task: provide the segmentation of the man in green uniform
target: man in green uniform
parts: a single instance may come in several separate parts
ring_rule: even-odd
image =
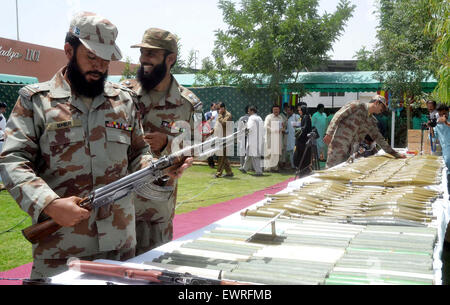
[[[152,153],[158,157],[167,155],[179,148],[180,140],[201,142],[201,125],[202,103],[191,91],[179,85],[171,73],[171,69],[177,60],[177,37],[168,31],[156,28],[151,28],[145,31],[141,44],[132,45],[133,48],[140,48],[140,68],[137,75],[137,80],[127,80],[122,83],[136,92],[138,99],[138,104],[146,139],[150,146]],[[137,254],[143,253],[170,241],[173,239],[173,222],[177,193],[177,180],[171,179],[162,184],[165,195],[153,200],[148,200],[139,196],[135,198],[136,214]],[[194,135],[198,136],[194,140]]]
[[[67,66],[60,69],[50,81],[24,87],[19,92],[19,97],[7,124],[5,145],[0,158],[1,175],[7,189],[23,210],[31,216],[33,224],[40,222],[44,216],[49,216],[63,228],[33,245],[34,262],[31,277],[36,278],[53,276],[67,269],[66,262],[69,257],[91,260],[101,258],[117,260],[124,260],[135,256],[135,238],[134,209],[130,196],[96,210],[89,211],[78,206],[78,202],[92,191],[145,166],[152,160],[148,146],[144,140],[142,127],[139,121],[133,93],[128,89],[105,81],[110,61],[120,60],[122,54],[115,42],[118,32],[115,26],[105,18],[88,12],[76,14],[71,22],[64,47],[69,62]]]
[[[374,115],[387,111],[388,107],[384,97],[379,95],[375,95],[368,104],[358,100],[350,102],[345,105],[335,114],[328,127],[322,142],[328,145],[328,151],[326,167],[330,168],[343,162],[347,161],[350,156],[356,151],[354,147],[358,148],[359,143],[363,142],[366,136],[369,135],[371,139],[375,140],[382,148],[386,152],[397,158],[407,158],[404,154],[399,153],[390,146],[383,137],[380,132],[377,125],[377,121]]]

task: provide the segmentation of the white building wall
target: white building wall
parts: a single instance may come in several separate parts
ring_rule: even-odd
[[[371,98],[377,93],[375,92],[345,92],[345,96],[333,96],[335,97],[328,96],[324,97],[320,96],[320,92],[312,92],[301,99],[302,102],[306,102],[308,107],[315,108],[318,104],[322,103],[326,108],[339,108],[347,103],[358,99],[362,101],[369,102]]]

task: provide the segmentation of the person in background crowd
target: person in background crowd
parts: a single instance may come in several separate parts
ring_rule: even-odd
[[[437,108],[437,104],[435,101],[429,100],[426,102],[428,113],[428,119],[427,124],[426,124],[429,129],[430,133],[430,139],[432,143],[431,148],[433,154],[436,150],[436,145],[440,145],[439,141],[436,137],[436,136],[434,132],[434,125],[436,124],[438,117],[439,119],[439,114],[436,108]]]
[[[215,125],[218,115],[217,109],[218,105],[217,103],[211,103],[210,107],[210,111],[208,111],[205,115],[206,120],[210,127],[210,131],[212,131],[214,129]],[[214,160],[214,156],[209,156],[207,159],[208,164],[210,168],[214,168],[215,167]]]
[[[264,145],[263,141],[264,129],[264,123],[261,118],[257,113],[257,108],[254,106],[250,106],[248,110],[249,117],[247,125],[248,131],[247,143],[246,148],[246,155],[244,165],[242,169],[239,169],[245,174],[252,166],[255,172],[255,176],[262,176],[261,157],[263,154]]]
[[[298,111],[301,119],[301,123],[300,127],[296,129],[296,138],[294,156],[294,166],[305,175],[312,171],[311,166],[311,159],[312,153],[311,149],[306,149],[306,143],[308,140],[308,135],[312,130],[311,117],[308,112],[308,109],[306,105],[302,105],[298,107]]]
[[[285,129],[282,134],[282,150],[280,158],[280,163],[279,161],[280,168],[289,168],[288,163],[288,155],[286,147],[287,147],[287,126],[285,126]],[[288,110],[290,106],[288,103],[284,103],[282,107],[283,111],[280,112],[280,115],[283,119],[286,125],[287,122],[288,116]]]
[[[295,128],[300,127],[300,114],[295,113],[295,107],[290,105],[287,109],[287,114],[288,118],[287,123],[287,132],[286,136],[287,140],[286,149],[290,164],[290,169],[295,169],[294,160],[294,151],[296,139],[295,136]]]
[[[355,151],[352,151],[355,144],[358,148],[359,143],[362,143],[367,135],[381,146],[385,152],[390,154],[397,158],[405,158],[406,156],[395,151],[385,140],[378,129],[377,122],[373,115],[387,111],[388,107],[386,103],[385,98],[379,95],[375,95],[368,104],[358,100],[348,103],[339,110],[334,116],[329,125],[323,140],[328,146],[328,153],[326,167],[329,168],[346,161]]]
[[[423,123],[427,123],[428,121],[428,116],[422,113],[421,109],[419,108],[415,109],[413,109],[412,114],[412,129],[419,130],[421,130],[422,126]]]
[[[213,133],[219,137],[227,137],[227,122],[232,122],[232,117],[231,113],[226,110],[226,105],[222,102],[218,104],[219,106],[219,113],[214,129]],[[231,168],[230,162],[227,156],[226,151],[227,149],[225,145],[224,146],[222,155],[219,154],[218,159],[218,166],[216,174],[215,172],[215,177],[218,178],[222,177],[223,169],[226,173],[223,177],[233,177],[234,175]]]
[[[436,136],[439,140],[442,150],[442,155],[447,168],[447,174],[448,192],[450,195],[450,130],[449,111],[449,107],[444,104],[440,104],[436,109],[439,116],[437,120],[437,124],[434,128]]]
[[[266,116],[264,121],[265,135],[265,143],[264,166],[264,171],[279,172],[279,163],[281,159],[283,140],[282,136],[286,128],[286,123],[283,118],[280,114],[280,106],[275,104],[272,108],[272,113]]]
[[[244,131],[243,133],[238,134],[237,139],[237,149],[238,155],[240,158],[240,168],[238,169],[243,169],[246,153],[246,148],[247,136]],[[237,130],[245,129],[248,121],[249,115],[248,111],[249,107],[248,105],[244,108],[245,114],[239,118],[237,126]]]
[[[317,111],[312,115],[311,122],[313,128],[314,126],[317,130],[320,138],[316,140],[318,155],[319,153],[319,160],[323,162],[327,154],[327,147],[323,141],[323,138],[325,134],[327,127],[327,117],[324,111],[325,108],[323,104],[318,104],[317,109]]]
[[[437,104],[435,101],[429,100],[426,103],[427,108],[428,112],[428,116],[430,120],[432,119],[436,119],[436,121],[439,117],[439,114],[437,108]]]
[[[442,150],[442,155],[447,168],[447,194],[449,195],[448,200],[450,200],[450,127],[449,112],[449,108],[446,104],[441,104],[436,107],[436,110],[438,113],[437,125],[434,127],[436,136],[439,140]],[[450,221],[447,225],[446,233],[444,238],[445,242],[445,246],[448,250],[450,246]]]

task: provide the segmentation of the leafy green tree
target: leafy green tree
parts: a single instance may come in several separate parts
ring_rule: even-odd
[[[239,8],[233,0],[219,0],[219,7],[223,13],[224,22],[228,25],[228,29],[220,29],[216,31],[216,37],[215,48],[222,52],[228,72],[235,75],[231,78],[236,80],[242,87],[258,85],[262,85],[267,82],[269,87],[275,96],[281,94],[280,84],[287,83],[289,79],[295,84],[290,87],[298,87],[297,81],[298,73],[315,66],[327,59],[326,53],[332,49],[333,44],[343,32],[346,21],[351,17],[355,7],[346,0],[341,0],[333,14],[325,13],[321,16],[318,12],[318,0],[240,0]]]
[[[186,64],[181,55],[181,51],[182,45],[180,41],[180,39],[178,39],[177,43],[177,47],[178,51],[177,60],[175,64],[172,68],[171,71],[173,74],[177,74],[186,73],[186,67],[185,69]]]
[[[132,61],[130,57],[127,57],[125,61],[124,69],[123,70],[121,75],[122,75],[121,79],[120,79],[121,81],[126,79],[135,78],[137,73],[138,67],[135,67],[133,70],[131,67]]]
[[[428,6],[422,1],[398,0],[380,0],[378,9],[379,23],[377,34],[378,43],[374,52],[380,64],[378,71],[377,76],[383,84],[383,89],[389,91],[392,97],[391,101],[394,106],[398,105],[402,102],[406,110],[407,120],[407,128],[411,128],[411,116],[410,105],[419,100],[425,97],[422,86],[422,82],[430,77],[429,65],[433,46],[433,40],[424,33],[425,26],[431,19],[431,14]]]
[[[426,27],[426,34],[434,40],[433,49],[433,58],[430,64],[430,67],[438,81],[438,85],[433,93],[433,98],[443,103],[450,104],[450,28],[449,15],[450,5],[448,1],[444,0],[422,0],[429,8],[431,12],[431,18]]]
[[[209,86],[227,86],[236,85],[237,81],[233,73],[229,70],[227,65],[224,59],[224,55],[222,49],[214,49],[212,52],[212,57],[214,58],[207,57],[202,60],[202,67],[195,76],[195,80],[194,85]]]
[[[376,53],[373,51],[369,50],[368,51],[364,45],[353,57],[357,60],[357,65],[356,69],[359,71],[377,71],[379,70],[381,65],[380,60]]]

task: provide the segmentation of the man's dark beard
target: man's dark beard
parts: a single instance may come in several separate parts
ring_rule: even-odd
[[[73,90],[80,95],[91,98],[94,98],[99,95],[103,93],[104,89],[104,84],[106,79],[108,75],[108,70],[104,73],[93,71],[89,71],[84,74],[80,71],[78,64],[76,60],[75,56],[73,56],[68,65],[66,71],[68,79],[70,82]],[[97,74],[102,76],[99,79],[94,81],[88,82],[84,76],[88,74]]]
[[[157,86],[164,78],[167,72],[167,67],[165,63],[165,58],[162,63],[154,66],[154,67],[151,73],[147,74],[144,71],[144,65],[141,65],[137,73],[137,78],[143,89],[147,92],[148,92]]]

